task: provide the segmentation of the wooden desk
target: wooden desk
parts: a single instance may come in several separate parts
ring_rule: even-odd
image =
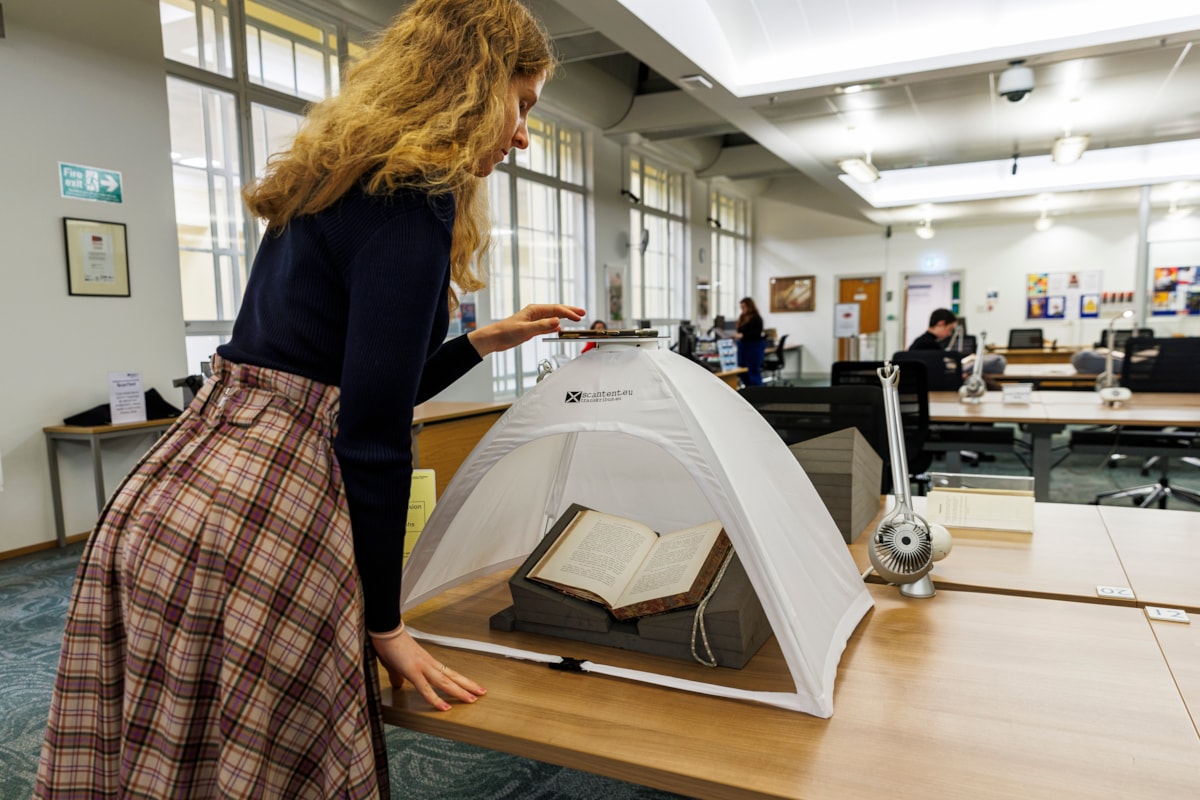
[[[1179,510],[1146,509],[1112,506],[1097,506],[1100,516],[1126,573],[1139,605],[1153,605],[1186,609],[1190,613],[1200,615],[1200,513]],[[1200,619],[1194,619],[1192,624],[1200,626]]]
[[[1077,372],[1071,364],[1053,363],[1008,365],[1002,374],[987,374],[987,378],[1000,384],[1011,383],[1032,383],[1035,388],[1046,389],[1093,390],[1098,376],[1094,374]]]
[[[81,426],[61,425],[44,427],[43,431],[46,441],[53,509],[58,547],[66,546],[66,538],[60,474],[58,458],[58,443],[64,441],[88,442],[91,451],[92,467],[98,513],[102,510],[107,499],[102,463],[101,442],[112,439],[151,435],[157,437],[174,422],[174,417],[140,422],[113,425]]]
[[[1049,363],[1060,364],[1069,364],[1072,355],[1082,348],[1073,346],[1063,346],[1054,348],[985,348],[985,353],[1003,355],[1009,364],[1045,364]]]
[[[744,367],[737,367],[731,370],[713,373],[733,389],[738,389],[739,381],[741,376],[748,372],[748,369]]]
[[[385,688],[384,717],[390,724],[701,798],[928,798],[932,797],[1027,798],[1097,797],[1178,798],[1200,796],[1200,741],[1150,628],[1139,609],[967,592],[944,592],[929,600],[907,600],[894,587],[870,586],[876,605],[853,634],[840,661],[832,719],[586,674],[562,673],[531,663],[429,645],[435,656],[486,685],[490,693],[477,703],[444,713],[432,710],[410,687],[394,694]],[[411,626],[441,632],[469,629],[477,636],[521,637],[517,645],[587,657],[586,645],[527,634],[496,634],[486,629],[487,614],[507,603],[504,587],[492,577],[491,588],[464,585],[405,615]],[[640,665],[671,661],[636,655]]]
[[[930,421],[935,422],[994,422],[1020,424],[1030,435],[1032,473],[1035,480],[1035,498],[1040,501],[1048,500],[1051,462],[1051,437],[1069,424],[1099,425],[1200,426],[1200,395],[1167,393],[1135,393],[1130,401],[1117,408],[1104,407],[1097,395],[1070,391],[1042,391],[1033,393],[1033,402],[1026,404],[1004,404],[1001,392],[988,392],[980,404],[960,403],[956,392],[929,392]]]
[[[413,457],[414,467],[435,469],[436,474],[436,493],[439,498],[447,485],[474,447],[510,406],[509,402],[428,401],[415,407],[413,423]]]
[[[950,555],[936,564],[931,575],[937,589],[977,591],[1094,603],[1106,603],[1134,607],[1136,600],[1098,596],[1097,586],[1132,587],[1117,551],[1107,534],[1098,506],[1036,503],[1033,533],[952,528],[954,544]],[[884,509],[849,548],[861,573],[870,567],[868,552],[869,537],[885,514]],[[927,507],[927,497],[913,497],[914,512],[924,515]],[[887,508],[894,508],[894,499],[888,497]],[[1194,515],[1196,523],[1200,526],[1200,515]]]

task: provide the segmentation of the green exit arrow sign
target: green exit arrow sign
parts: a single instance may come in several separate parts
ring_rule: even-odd
[[[122,182],[121,173],[117,171],[59,162],[60,184],[62,197],[69,198],[122,204]]]

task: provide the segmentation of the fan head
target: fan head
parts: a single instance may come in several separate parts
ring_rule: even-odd
[[[914,582],[929,573],[933,564],[933,541],[928,527],[919,518],[909,519],[899,517],[883,521],[873,536],[868,551],[872,566],[882,579],[892,584],[906,584]]]

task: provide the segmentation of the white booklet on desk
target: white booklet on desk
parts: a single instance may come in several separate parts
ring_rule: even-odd
[[[927,516],[929,521],[948,527],[975,528],[1033,533],[1035,500],[1032,492],[996,489],[952,488],[946,487],[932,489],[927,496]]]

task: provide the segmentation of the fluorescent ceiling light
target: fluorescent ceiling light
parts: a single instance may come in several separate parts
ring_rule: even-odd
[[[1063,165],[1074,163],[1079,160],[1089,143],[1089,137],[1084,135],[1062,136],[1055,141],[1052,147],[1052,160],[1057,164]]]
[[[924,220],[916,227],[915,232],[918,237],[926,240],[931,239],[935,236],[935,232],[931,224],[931,220]]]
[[[839,167],[847,174],[859,182],[866,184],[872,183],[880,179],[880,174],[877,168],[869,161],[859,158],[852,158],[837,162]]]
[[[1065,170],[1054,163],[1049,155],[1021,157],[1019,173],[1013,176],[1011,159],[884,171],[880,181],[868,185],[839,175],[844,183],[875,208],[890,208],[930,203],[947,203],[1008,197],[1018,197],[1057,192],[1073,192],[1200,180],[1200,139],[1178,141],[1089,151],[1088,158]]]

